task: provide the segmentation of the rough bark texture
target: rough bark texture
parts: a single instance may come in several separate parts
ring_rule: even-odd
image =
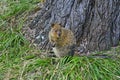
[[[89,51],[93,51],[98,50],[96,51],[108,49],[113,46],[117,46],[120,40],[120,0],[46,0],[45,4],[34,19],[29,26],[31,29],[35,29],[36,31],[35,38],[35,43],[37,43],[41,49],[44,49],[48,47],[48,33],[50,29],[51,23],[56,23],[54,22],[60,23],[66,28],[67,28],[71,29],[74,33],[76,37],[77,41],[77,46],[80,50],[82,52]]]

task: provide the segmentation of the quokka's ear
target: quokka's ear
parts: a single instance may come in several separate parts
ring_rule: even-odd
[[[53,28],[55,24],[53,22],[51,25],[51,28]]]

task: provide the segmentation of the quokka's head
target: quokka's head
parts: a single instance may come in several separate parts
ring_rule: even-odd
[[[54,23],[56,24],[52,24],[51,27],[51,31],[54,37],[59,38],[61,36],[62,32],[62,26],[60,24]]]

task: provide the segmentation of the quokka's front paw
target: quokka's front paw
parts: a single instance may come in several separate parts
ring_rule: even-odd
[[[55,47],[57,45],[54,43],[53,42],[52,47]]]

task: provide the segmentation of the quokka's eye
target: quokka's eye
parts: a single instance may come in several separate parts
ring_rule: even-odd
[[[54,31],[57,33],[57,30]]]

